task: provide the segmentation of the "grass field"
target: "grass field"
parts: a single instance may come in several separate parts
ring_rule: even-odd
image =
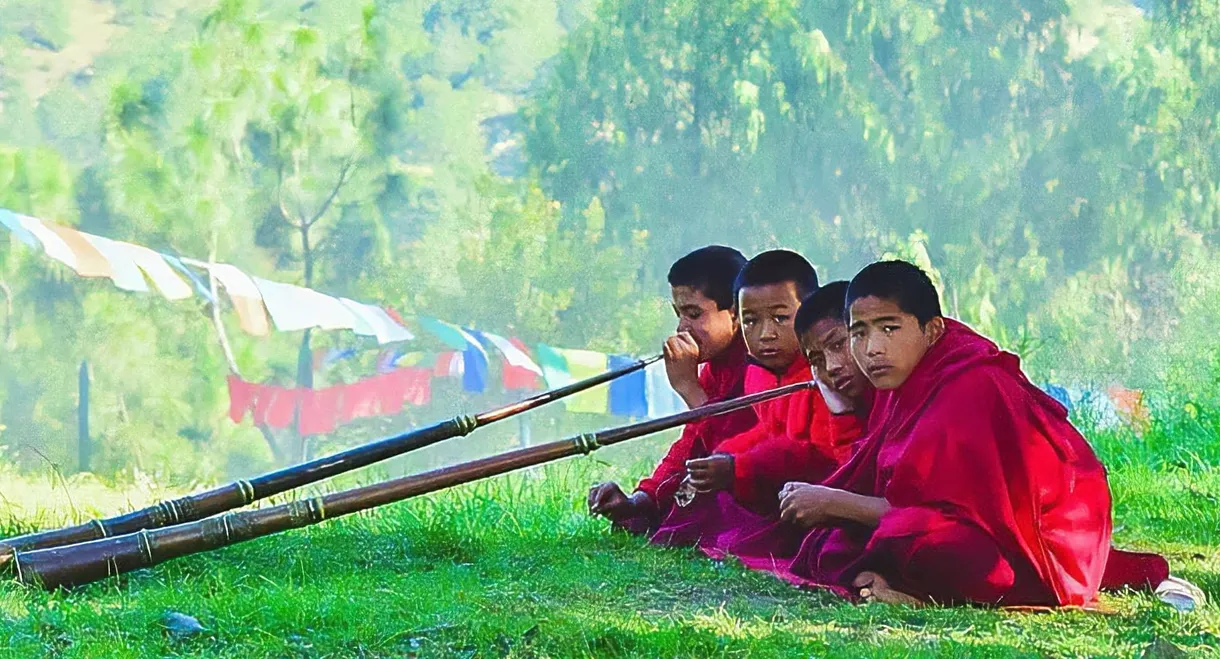
[[[693,551],[656,549],[585,517],[581,501],[589,483],[604,477],[630,481],[647,466],[643,459],[624,450],[606,461],[571,460],[527,474],[485,482],[205,555],[190,557],[68,594],[49,594],[0,583],[0,655],[15,657],[332,657],[759,656],[911,657],[934,656],[1058,657],[1220,656],[1220,511],[1220,474],[1213,435],[1180,428],[1154,430],[1140,439],[1126,433],[1091,436],[1111,469],[1118,546],[1166,552],[1177,574],[1198,583],[1212,599],[1204,610],[1182,615],[1143,594],[1106,596],[1119,613],[1111,616],[1077,613],[1021,614],[972,609],[909,609],[884,605],[852,606],[821,593],[795,590],[770,577],[697,557]],[[69,482],[70,505],[61,485],[0,472],[0,536],[64,522],[75,514],[114,513],[167,494],[148,488],[114,490],[93,482]],[[186,637],[166,629],[166,614],[193,615],[205,630]]]

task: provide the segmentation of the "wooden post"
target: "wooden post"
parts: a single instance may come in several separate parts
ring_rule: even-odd
[[[87,361],[82,361],[79,370],[78,438],[78,471],[83,472],[89,471],[92,451],[89,429],[89,404],[90,382],[88,365]]]
[[[528,415],[523,414],[518,416],[519,432],[519,440],[521,448],[528,448],[531,444],[531,429]]]

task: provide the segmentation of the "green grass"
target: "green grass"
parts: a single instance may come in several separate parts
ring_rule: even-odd
[[[465,487],[205,555],[193,556],[69,593],[48,594],[8,583],[0,584],[0,655],[15,657],[265,657],[806,656],[864,657],[983,656],[1014,657],[1139,656],[1155,642],[1169,643],[1191,656],[1219,656],[1220,610],[1213,603],[1193,614],[1178,614],[1143,594],[1106,596],[1119,613],[1110,617],[1080,613],[1022,614],[973,609],[909,609],[882,605],[852,606],[823,593],[796,590],[768,576],[703,559],[691,551],[654,548],[584,516],[581,501],[589,483],[604,476],[629,482],[644,465],[625,450],[610,457],[630,467],[589,460],[572,460],[533,472]],[[1118,545],[1167,552],[1176,573],[1198,583],[1214,599],[1220,596],[1220,468],[1180,457],[1181,447],[1155,433],[1142,439],[1115,434],[1093,437],[1111,467]],[[0,534],[8,535],[36,524],[54,526],[71,516],[53,505],[39,482],[0,473],[0,489],[12,518],[0,519]],[[145,489],[132,494],[76,482],[73,491],[78,512],[114,512],[165,493]],[[167,611],[195,616],[207,630],[191,638],[175,639],[161,624]]]

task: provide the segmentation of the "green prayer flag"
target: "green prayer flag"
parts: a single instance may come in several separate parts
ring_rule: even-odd
[[[560,351],[544,344],[538,344],[536,352],[537,361],[543,372],[543,376],[548,388],[553,389],[571,384],[573,380],[567,360]]]
[[[486,357],[486,351],[474,337],[457,326],[431,317],[420,316],[418,319],[421,327],[432,334],[448,347],[460,351],[464,351],[473,346]]]

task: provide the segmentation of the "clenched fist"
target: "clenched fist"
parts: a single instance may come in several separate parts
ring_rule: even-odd
[[[681,396],[690,408],[699,407],[706,402],[707,396],[699,383],[699,375],[700,349],[692,335],[686,332],[680,332],[666,340],[662,349],[668,378],[672,388]]]
[[[727,454],[715,454],[709,457],[687,461],[686,465],[690,476],[691,485],[700,493],[706,493],[727,490],[732,488],[735,478],[735,465],[733,457]]]
[[[826,525],[837,517],[838,495],[843,491],[823,486],[803,483],[787,483],[780,493],[780,519],[803,528]]]

